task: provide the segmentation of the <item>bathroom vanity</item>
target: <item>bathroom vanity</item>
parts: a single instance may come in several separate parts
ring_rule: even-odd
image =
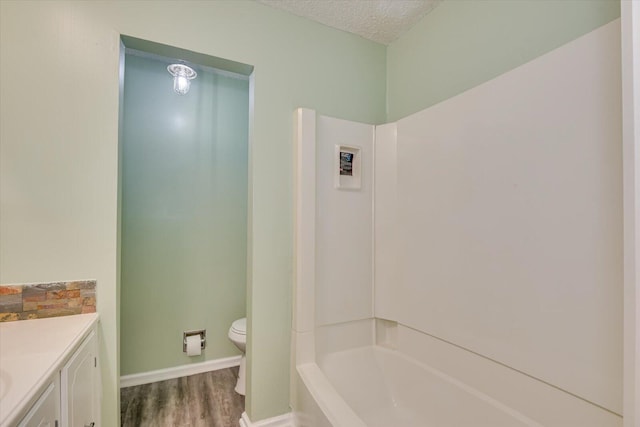
[[[29,427],[33,426],[68,427],[97,427],[100,423],[100,377],[98,363],[97,314],[92,313],[51,318],[0,323],[0,427]]]

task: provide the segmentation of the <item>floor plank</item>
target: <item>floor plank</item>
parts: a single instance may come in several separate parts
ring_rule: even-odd
[[[240,417],[244,409],[244,397],[233,391],[237,380],[238,367],[234,367],[175,379],[121,389],[121,427],[238,427]]]

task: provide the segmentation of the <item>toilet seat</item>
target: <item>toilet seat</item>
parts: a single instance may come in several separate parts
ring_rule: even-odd
[[[235,334],[242,335],[246,335],[246,318],[242,318],[237,320],[232,323],[231,328],[231,332],[232,330]]]

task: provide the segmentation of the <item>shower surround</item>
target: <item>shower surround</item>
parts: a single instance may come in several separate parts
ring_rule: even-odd
[[[301,426],[469,425],[467,416],[484,426],[622,426],[622,222],[620,98],[620,23],[619,19],[526,64],[437,105],[395,122],[377,127],[317,115],[314,110],[301,109],[296,112],[296,254],[294,295],[292,401]],[[341,145],[360,148],[362,183],[360,190],[336,188],[334,154]]]

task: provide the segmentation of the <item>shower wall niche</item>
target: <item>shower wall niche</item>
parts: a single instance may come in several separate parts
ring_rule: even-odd
[[[179,61],[127,49],[125,60],[122,132],[121,225],[121,375],[128,375],[237,355],[237,351],[227,338],[227,331],[232,321],[245,316],[247,244],[249,77],[191,64],[198,74],[185,96],[173,91],[173,77],[167,71],[167,65]],[[194,329],[207,329],[207,346],[201,356],[188,358],[182,350],[182,331]]]

